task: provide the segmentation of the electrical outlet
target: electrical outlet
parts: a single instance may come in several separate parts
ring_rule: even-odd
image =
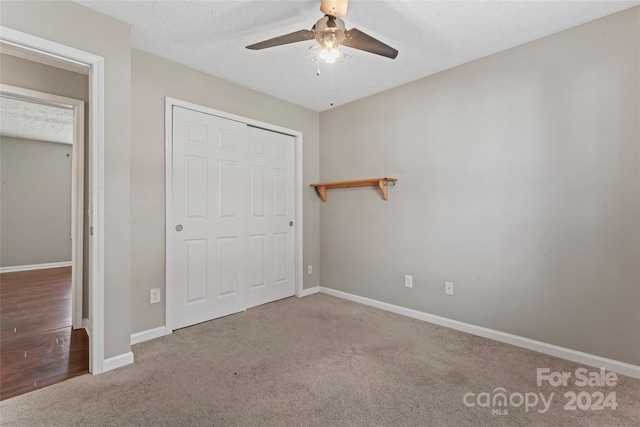
[[[408,288],[412,288],[413,286],[413,280],[411,275],[405,275],[405,287]]]
[[[160,288],[152,288],[154,289],[150,289],[150,304],[159,303],[161,300],[161,293]]]
[[[448,295],[452,295],[454,294],[454,290],[453,286],[454,286],[452,282],[445,282],[445,293]]]
[[[313,271],[312,265],[308,265],[307,273],[308,275],[312,275]]]

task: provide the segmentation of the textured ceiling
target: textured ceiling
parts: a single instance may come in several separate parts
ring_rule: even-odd
[[[348,29],[355,27],[399,50],[398,58],[393,60],[343,47],[342,52],[352,56],[348,60],[341,58],[333,64],[322,64],[320,77],[316,76],[315,50],[310,49],[316,42],[304,42],[258,51],[246,50],[244,46],[286,33],[309,28],[322,16],[318,0],[274,1],[233,1],[221,0],[198,2],[158,1],[78,1],[82,4],[132,25],[132,45],[136,48],[238,84],[317,111],[329,110],[331,101],[336,106],[388,89],[637,5],[640,1],[407,1],[392,0],[382,1],[351,0],[345,22]]]
[[[73,144],[73,110],[4,97],[0,97],[0,135],[36,140],[69,144]]]

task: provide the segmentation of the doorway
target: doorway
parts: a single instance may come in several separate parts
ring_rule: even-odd
[[[105,119],[104,103],[105,91],[105,61],[103,57],[43,38],[9,28],[0,26],[0,52],[31,60],[63,69],[84,73],[89,76],[89,103],[91,107],[88,118],[87,163],[89,206],[87,217],[89,232],[85,233],[88,250],[88,288],[87,292],[88,316],[85,328],[89,336],[89,373],[100,374],[106,370],[114,368],[114,364],[105,367],[104,328],[104,217],[104,189],[105,173],[104,169]]]
[[[2,370],[0,374],[0,399],[18,395],[89,371],[89,340],[83,325],[83,255],[84,167],[84,101],[7,85],[0,85],[0,154],[2,182],[0,210],[0,320],[2,324]]]

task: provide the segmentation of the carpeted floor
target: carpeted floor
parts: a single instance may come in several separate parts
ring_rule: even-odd
[[[87,375],[2,402],[0,406],[2,426],[267,426],[307,425],[312,426],[442,426],[520,425],[587,426],[637,426],[640,419],[640,381],[619,375],[616,387],[536,386],[536,369],[547,367],[554,371],[574,372],[580,365],[534,352],[433,325],[321,294],[303,298],[291,298],[251,309],[243,313],[177,331],[171,335],[134,346],[135,364],[98,376]],[[616,393],[617,410],[564,410],[566,391]],[[554,393],[547,412],[541,402],[527,410],[524,406],[480,407],[477,403],[480,394],[480,403],[498,387],[502,387],[515,404],[520,403],[519,392],[533,403],[533,392],[547,399]],[[507,415],[493,415],[492,409],[507,410]],[[468,392],[467,401],[476,407],[466,407],[463,398]]]

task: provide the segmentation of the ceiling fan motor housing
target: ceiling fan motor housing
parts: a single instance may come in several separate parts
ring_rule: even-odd
[[[343,20],[339,18],[335,18],[331,16],[325,16],[319,19],[315,25],[315,38],[322,48],[330,49],[331,48],[336,48],[345,40],[345,26]]]
[[[346,16],[347,12],[348,4],[348,0],[321,0],[321,5],[320,9],[324,14],[339,18]]]

